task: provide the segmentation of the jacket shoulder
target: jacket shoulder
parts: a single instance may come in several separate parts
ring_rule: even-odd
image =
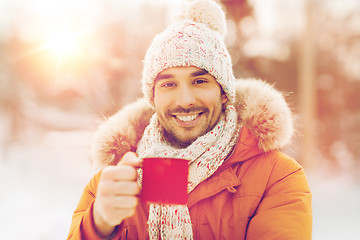
[[[284,153],[276,150],[269,153],[269,158],[272,165],[271,173],[269,181],[269,185],[273,184],[282,180],[292,175],[300,177],[301,175],[301,181],[307,183],[305,173],[303,168],[296,160]]]
[[[268,154],[269,161],[262,161],[265,165],[271,162],[269,173],[266,180],[266,185],[263,191],[262,199],[249,223],[247,235],[248,239],[311,239],[312,225],[312,214],[311,199],[312,195],[310,189],[304,170],[295,160],[284,154],[277,151]]]
[[[294,159],[278,150],[274,150],[255,156],[248,161],[246,161],[237,168],[237,174],[240,179],[246,179],[242,185],[245,192],[250,192],[263,195],[270,194],[275,194],[281,191],[293,191],[310,192],[310,190],[304,170],[300,164]]]

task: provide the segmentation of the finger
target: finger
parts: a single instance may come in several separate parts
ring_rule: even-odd
[[[117,196],[115,197],[107,198],[105,201],[107,202],[108,206],[112,206],[113,209],[122,209],[124,210],[134,208],[138,205],[139,199],[138,201],[138,197],[132,196]]]
[[[123,209],[119,208],[120,209],[114,209],[113,212],[114,217],[117,218],[120,216],[123,218],[131,217],[131,216],[135,214],[136,209],[134,208],[127,209]]]
[[[118,181],[116,182],[110,182],[102,187],[102,192],[108,194],[112,194],[118,196],[123,195],[130,196],[134,196],[140,193],[140,188],[136,181]]]
[[[135,152],[129,152],[125,153],[121,160],[118,164],[119,165],[129,165],[135,167],[140,167],[141,165],[141,160],[137,155]]]
[[[115,226],[121,223],[122,219],[129,217],[130,217],[135,214],[136,208],[117,208],[119,209],[114,209],[105,216],[102,216],[109,225]]]
[[[108,181],[135,181],[137,177],[137,171],[134,167],[127,165],[119,165],[117,166],[110,166],[104,169],[102,173],[100,174],[102,175],[101,178]]]

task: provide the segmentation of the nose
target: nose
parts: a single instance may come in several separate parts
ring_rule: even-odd
[[[195,104],[196,100],[196,98],[194,92],[190,87],[186,86],[181,86],[177,92],[176,101],[177,105],[182,107],[186,109],[191,107]]]

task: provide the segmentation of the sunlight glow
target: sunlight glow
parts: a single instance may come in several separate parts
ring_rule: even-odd
[[[78,37],[75,32],[71,31],[68,29],[61,29],[51,34],[49,38],[45,44],[45,48],[48,49],[54,53],[60,59],[64,58],[65,57],[70,57],[79,53],[78,44]]]

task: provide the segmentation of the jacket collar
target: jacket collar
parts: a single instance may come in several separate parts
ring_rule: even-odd
[[[238,145],[234,150],[232,154],[238,156],[236,159],[244,159],[257,153],[277,149],[289,144],[294,131],[293,126],[292,113],[285,100],[284,96],[270,85],[260,80],[251,79],[243,80],[236,80],[235,86],[236,90],[236,100],[234,105],[238,114],[238,123],[242,128]],[[139,100],[126,106],[114,115],[104,121],[96,131],[92,143],[90,157],[95,167],[100,169],[108,165],[115,165],[127,151],[135,151],[138,143],[154,111],[147,103],[145,99],[139,99]],[[225,169],[231,162],[226,161],[220,169]],[[242,150],[238,152],[240,145]]]
[[[263,150],[258,147],[258,143],[256,139],[248,128],[244,126],[245,127],[242,127],[238,141],[232,152],[229,155],[223,164],[217,171],[220,172],[226,169],[232,165],[238,162],[242,162],[247,160],[251,158],[264,152]]]

